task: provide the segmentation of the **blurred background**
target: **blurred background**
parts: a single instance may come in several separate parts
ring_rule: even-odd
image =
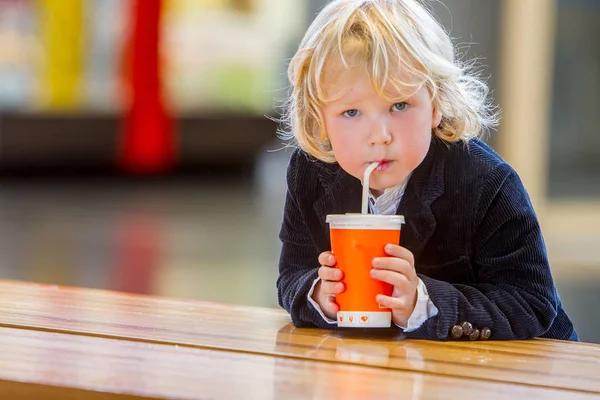
[[[278,234],[285,191],[285,168],[291,151],[277,138],[274,117],[287,92],[286,67],[304,31],[326,0],[0,0],[0,279],[13,279],[278,308],[275,287],[279,249]],[[600,107],[600,0],[448,0],[431,2],[431,9],[447,28],[465,59],[478,59],[503,114],[501,126],[485,138],[519,172],[531,196],[543,228],[553,272],[564,305],[583,341],[600,342],[600,141],[596,120]]]

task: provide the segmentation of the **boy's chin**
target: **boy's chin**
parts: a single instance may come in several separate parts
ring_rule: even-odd
[[[370,187],[372,190],[383,191],[394,187],[401,183],[401,181],[396,179],[372,179],[370,183]]]
[[[395,181],[389,180],[391,181],[379,182],[370,182],[370,189],[373,194],[377,196],[381,195],[386,190],[395,187],[403,182],[401,181]]]

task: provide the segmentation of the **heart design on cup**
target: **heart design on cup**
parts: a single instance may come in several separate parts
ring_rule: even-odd
[[[349,319],[349,320],[352,324],[353,320],[353,316],[350,316]]]
[[[343,322],[343,316],[340,316],[339,319],[340,322]]]
[[[361,320],[366,323],[368,321],[369,317],[367,316],[363,316],[362,315]]]

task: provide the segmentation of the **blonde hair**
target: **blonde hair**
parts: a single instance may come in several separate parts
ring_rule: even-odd
[[[362,67],[368,74],[375,90],[385,98],[384,88],[390,83],[400,93],[406,93],[407,88],[414,93],[425,85],[429,91],[434,108],[442,113],[442,120],[438,128],[432,130],[435,135],[448,142],[466,141],[479,135],[481,131],[495,126],[499,120],[496,109],[487,103],[488,86],[476,76],[471,64],[462,64],[455,59],[454,49],[447,33],[425,8],[415,0],[333,0],[319,13],[308,29],[289,65],[288,77],[292,86],[291,93],[284,106],[283,121],[290,130],[280,132],[284,139],[294,139],[303,150],[324,162],[336,162],[328,139],[321,108],[328,100],[324,88],[324,73],[326,64],[331,61],[339,61],[344,68]]]

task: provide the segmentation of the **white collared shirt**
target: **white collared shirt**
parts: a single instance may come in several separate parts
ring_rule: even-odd
[[[372,214],[391,215],[395,215],[401,199],[404,194],[408,181],[408,177],[405,181],[391,188],[385,189],[383,193],[379,197],[375,198],[370,190],[369,195],[369,210]]]

